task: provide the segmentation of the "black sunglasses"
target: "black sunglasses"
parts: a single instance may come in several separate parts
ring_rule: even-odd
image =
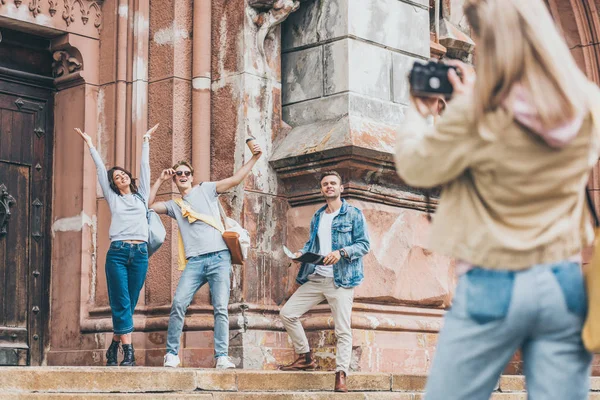
[[[182,176],[184,173],[186,177],[191,175],[191,171],[176,171],[176,175],[178,176]]]

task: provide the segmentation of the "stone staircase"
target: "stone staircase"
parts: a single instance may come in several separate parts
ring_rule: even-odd
[[[361,400],[422,400],[426,376],[402,375],[383,373],[354,373],[348,377],[349,393],[333,393],[334,372],[295,372],[232,370],[224,372],[206,369],[173,369],[149,367],[124,368],[119,367],[1,367],[0,372],[0,399],[141,399],[257,400],[324,400],[328,399]],[[503,376],[492,399],[497,400],[525,400],[524,379],[520,376]],[[592,378],[592,391],[600,391],[600,378]],[[600,400],[600,393],[591,392],[590,399]]]

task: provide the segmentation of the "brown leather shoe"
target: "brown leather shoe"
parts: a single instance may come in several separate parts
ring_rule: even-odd
[[[337,392],[348,392],[348,390],[346,384],[346,373],[343,371],[337,371],[335,377],[335,386],[334,391]]]
[[[311,352],[307,352],[309,353],[300,354],[296,360],[291,364],[279,367],[280,370],[285,371],[308,371],[315,370],[317,365],[313,357]]]

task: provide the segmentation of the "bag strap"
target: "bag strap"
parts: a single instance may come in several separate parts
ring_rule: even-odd
[[[219,199],[217,198],[218,207],[219,209],[220,219],[222,222],[224,231],[226,228],[226,221],[227,215]]]
[[[600,228],[600,219],[597,212],[591,195],[591,191],[588,184],[586,187],[586,200],[596,228]],[[592,117],[592,122],[596,129],[596,130],[600,130],[600,107],[592,105],[590,112]],[[598,132],[595,133],[598,135]],[[595,138],[598,140],[598,137]]]
[[[186,208],[187,206],[191,214],[195,219],[205,223],[210,226],[217,230],[221,233],[225,230],[223,230],[219,227],[212,221],[206,218],[209,217],[199,213],[192,209],[190,205],[186,203]],[[184,208],[183,207],[184,200],[181,198],[176,198],[178,199],[174,199],[175,203],[179,205],[180,208]]]
[[[589,209],[591,214],[594,221],[595,227],[600,227],[600,219],[594,205],[590,191],[589,187],[590,186],[586,187],[586,198]]]
[[[142,202],[147,212],[147,216],[150,210],[144,199],[139,193],[140,192],[137,192],[133,194]]]

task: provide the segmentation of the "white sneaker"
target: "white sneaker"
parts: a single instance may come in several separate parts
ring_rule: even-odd
[[[230,357],[226,356],[222,356],[217,358],[216,367],[214,368],[219,369],[234,369],[236,368],[235,364],[233,364]]]
[[[180,360],[178,356],[171,353],[167,353],[164,357],[164,367],[170,367],[175,368],[179,366],[180,364]]]

